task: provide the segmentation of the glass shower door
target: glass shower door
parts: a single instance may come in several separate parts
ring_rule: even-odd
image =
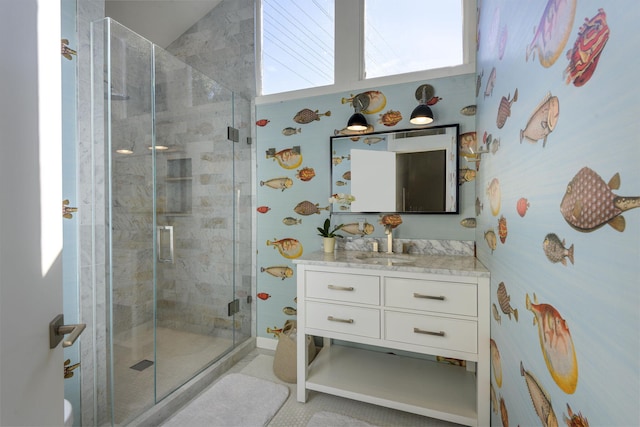
[[[104,78],[95,78],[94,91],[104,98],[104,122],[106,176],[104,184],[108,335],[107,387],[96,392],[109,395],[112,424],[126,424],[164,398],[233,348],[237,319],[228,315],[228,304],[235,297],[236,211],[234,200],[234,145],[227,138],[227,126],[233,125],[233,93],[116,22],[106,19],[103,32],[95,36],[104,38],[103,62],[93,72],[104,71]]]
[[[228,316],[228,304],[234,296],[234,209],[233,142],[227,141],[227,131],[232,115],[232,93],[211,79],[180,61],[162,49],[154,45],[155,83],[155,142],[156,198],[156,355],[156,391],[158,400],[176,389],[234,346],[233,317]]]

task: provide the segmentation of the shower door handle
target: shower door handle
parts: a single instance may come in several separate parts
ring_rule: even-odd
[[[158,261],[164,263],[174,263],[174,247],[173,230],[173,226],[157,226],[157,253]]]

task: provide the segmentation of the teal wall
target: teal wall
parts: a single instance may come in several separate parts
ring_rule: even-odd
[[[478,98],[477,133],[501,142],[496,154],[484,155],[476,181],[476,192],[483,205],[476,230],[477,257],[491,270],[492,301],[500,320],[492,319],[493,358],[492,388],[495,393],[492,425],[519,425],[565,425],[565,418],[583,416],[591,426],[640,426],[640,316],[640,208],[624,212],[611,221],[618,230],[606,223],[616,212],[614,198],[607,189],[610,178],[619,173],[620,185],[612,183],[614,195],[640,196],[638,97],[636,80],[640,34],[636,29],[640,8],[638,1],[552,0],[546,2],[482,0],[479,12],[477,72],[482,82]],[[539,105],[548,93],[558,98],[559,112],[546,141],[529,142],[520,135],[532,135],[534,130],[549,123],[548,115],[535,115]],[[493,251],[484,238],[487,231],[498,235],[501,218],[506,235],[504,243],[499,239]],[[568,190],[577,195],[565,218],[559,208]],[[498,128],[501,101],[504,96],[503,113],[510,111],[502,128]],[[484,94],[493,68],[496,76],[492,93]],[[600,178],[583,179],[583,167],[591,168]],[[528,200],[528,210],[517,212],[520,198]],[[535,412],[545,399],[551,406],[550,410]],[[604,20],[595,19],[602,7],[609,33],[607,38]],[[590,220],[594,211],[604,212],[603,218]],[[519,316],[505,314],[513,308]],[[627,219],[623,232],[620,217]],[[599,229],[583,230],[604,223]],[[581,78],[576,72],[585,69]]]
[[[317,214],[301,215],[292,210],[301,202],[308,201],[322,208],[329,206],[331,160],[330,137],[345,126],[354,109],[347,100],[357,94],[372,90],[381,91],[387,102],[379,112],[366,115],[368,122],[374,126],[374,131],[390,131],[398,129],[417,128],[408,121],[412,111],[417,105],[414,92],[422,84],[427,83],[432,85],[439,100],[432,108],[436,119],[433,125],[460,124],[460,133],[475,132],[475,117],[460,113],[464,107],[475,104],[476,75],[470,74],[459,76],[373,88],[345,93],[330,94],[291,101],[257,105],[256,109],[257,129],[257,278],[257,337],[274,338],[272,331],[282,328],[286,319],[295,318],[296,277],[293,260],[305,253],[321,250],[321,240],[316,230],[330,214],[326,209]],[[410,239],[448,239],[472,241],[475,236],[474,230],[460,225],[461,218],[475,216],[475,189],[473,180],[460,185],[460,213],[453,215],[432,215],[408,214],[402,216],[403,223],[394,232],[395,238]],[[378,215],[340,214],[331,222],[342,223],[357,222],[357,218],[364,218],[376,228],[370,237],[385,237]],[[277,152],[299,145],[302,158],[290,163],[283,162],[289,169],[282,167],[276,159],[267,157],[266,152],[272,148]],[[303,124],[293,121],[296,114],[304,108],[319,112],[319,119]],[[399,111],[404,118],[392,127],[380,123],[380,116],[390,110]],[[272,188],[263,183],[275,178],[289,178],[293,184],[284,190]],[[304,168],[312,168],[316,175],[306,182],[295,175]],[[291,217],[302,221],[293,225],[283,224],[283,218]],[[287,267],[291,269],[284,279],[270,274],[285,271]],[[475,165],[460,159],[460,167],[475,169]],[[282,255],[277,246],[266,244],[284,239],[295,239],[281,242]],[[283,134],[283,128],[295,128],[297,133],[287,136]],[[270,267],[285,267],[275,271]]]

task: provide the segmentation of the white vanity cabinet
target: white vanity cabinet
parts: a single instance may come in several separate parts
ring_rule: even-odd
[[[324,346],[311,365],[307,366],[305,340],[299,338],[297,352],[297,400],[306,402],[308,390],[318,391],[467,425],[490,425],[490,340],[489,317],[490,310],[489,273],[482,265],[461,271],[455,271],[455,257],[451,257],[454,264],[450,269],[421,267],[369,266],[346,262],[320,262],[297,260],[298,333],[324,337]],[[466,368],[448,363],[441,358],[451,358],[466,361]],[[331,339],[340,340],[342,344],[331,343]]]

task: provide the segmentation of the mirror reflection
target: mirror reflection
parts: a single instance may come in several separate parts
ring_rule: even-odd
[[[331,137],[332,166],[331,177],[331,190],[335,200],[332,206],[334,212],[341,213],[357,212],[362,213],[394,212],[399,213],[437,213],[442,214],[458,212],[458,150],[459,124],[453,124],[426,128],[343,136]]]

